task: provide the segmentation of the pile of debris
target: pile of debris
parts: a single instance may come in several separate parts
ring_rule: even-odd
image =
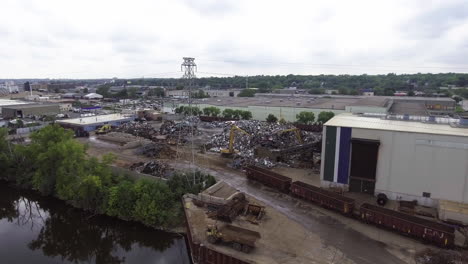
[[[133,152],[137,155],[143,155],[147,157],[159,159],[172,159],[176,158],[176,151],[172,149],[169,145],[162,143],[151,143],[144,145],[137,149]]]
[[[138,172],[146,174],[163,178],[169,178],[172,173],[175,170],[166,163],[158,160],[154,160],[154,161],[147,162],[145,163],[141,162],[135,163],[130,166],[130,169]]]
[[[197,128],[197,123],[200,121],[194,120],[189,119],[191,118],[187,118],[183,121],[178,123],[174,123],[176,122],[170,120],[166,120],[161,126],[159,132],[162,135],[166,135],[169,137],[167,138],[177,139],[184,143],[187,141],[187,137],[193,134],[198,136],[199,132]]]
[[[278,161],[267,157],[255,158],[255,148],[259,147],[280,150],[306,144],[316,143],[321,141],[321,133],[316,133],[304,131],[295,131],[295,127],[291,124],[284,124],[270,123],[261,121],[249,120],[250,121],[243,120],[231,122],[224,122],[224,129],[222,133],[213,136],[205,148],[213,152],[218,152],[229,147],[231,125],[235,125],[249,134],[249,136],[242,133],[236,133],[234,141],[234,148],[237,152],[236,156],[233,160],[232,167],[239,168],[248,165],[258,165],[264,167],[272,167],[276,165]],[[297,157],[302,155],[298,155],[290,154],[291,159],[295,156]]]
[[[445,250],[441,250],[425,249],[415,254],[415,260],[417,264],[459,264],[468,263],[468,253],[463,251]]]
[[[115,131],[129,134],[139,137],[141,137],[152,140],[158,135],[158,131],[151,126],[151,125],[147,123],[133,122],[129,122],[123,124],[117,128],[116,127]]]

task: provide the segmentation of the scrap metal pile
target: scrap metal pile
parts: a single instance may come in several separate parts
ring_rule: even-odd
[[[157,135],[158,135],[158,131],[151,126],[151,125],[147,123],[133,122],[128,122],[130,123],[125,123],[116,128],[115,131],[119,132],[126,133],[139,137],[142,137],[147,139],[154,140]]]
[[[182,121],[177,123],[170,120],[166,120],[161,126],[159,130],[154,127],[149,123],[145,122],[133,122],[125,123],[114,129],[114,131],[124,133],[130,134],[135,136],[145,138],[150,140],[154,142],[168,142],[174,144],[181,144],[185,143],[189,140],[191,135],[199,135],[200,133],[197,128],[197,123],[201,121],[196,117],[195,118],[186,118]]]
[[[154,160],[154,161],[147,162],[145,163],[141,162],[135,163],[130,166],[130,169],[138,172],[154,176],[165,178],[169,178],[169,177],[172,173],[174,171],[172,167],[171,167],[166,163],[158,160]]]
[[[135,154],[138,155],[143,155],[147,157],[161,159],[172,159],[176,158],[176,151],[172,149],[169,145],[162,143],[150,143],[145,145],[144,145],[139,148],[135,150]]]
[[[198,135],[199,133],[197,128],[197,124],[200,120],[192,120],[188,118],[181,122],[177,123],[171,120],[167,120],[161,125],[159,133],[162,135],[167,135],[168,138],[173,139],[177,139],[178,142],[184,143],[188,141],[190,135]]]
[[[292,124],[281,124],[258,121],[251,121],[241,120],[243,121],[224,122],[224,129],[222,133],[213,136],[211,140],[205,147],[213,152],[218,152],[222,149],[228,148],[230,138],[230,127],[234,125],[247,132],[250,136],[237,132],[234,141],[234,148],[237,152],[233,160],[232,167],[239,168],[248,165],[257,165],[265,167],[271,167],[275,166],[277,161],[270,160],[269,158],[263,158],[255,157],[254,153],[255,148],[260,147],[271,149],[284,149],[304,144],[308,144],[321,141],[321,133],[317,133],[300,131],[301,143],[294,131],[287,131],[295,128]],[[290,156],[293,158],[294,154]]]

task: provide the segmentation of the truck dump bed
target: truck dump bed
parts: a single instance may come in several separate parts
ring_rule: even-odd
[[[219,230],[223,235],[224,239],[227,240],[237,242],[248,245],[252,247],[255,247],[255,243],[260,237],[260,233],[235,226],[231,225],[226,225]]]

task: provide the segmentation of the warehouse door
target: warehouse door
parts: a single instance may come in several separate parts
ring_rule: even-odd
[[[365,193],[374,194],[375,189],[376,175],[377,161],[378,157],[379,141],[372,140],[358,139],[352,139],[351,161],[350,182],[349,190],[352,192],[360,192]]]

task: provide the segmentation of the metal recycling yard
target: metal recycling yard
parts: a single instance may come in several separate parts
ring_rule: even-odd
[[[174,120],[128,122],[114,127],[110,133],[97,136],[98,140],[85,141],[90,144],[89,153],[98,156],[104,154],[107,144],[117,144],[109,150],[117,155],[116,165],[150,177],[168,178],[173,169],[193,169],[192,161],[199,168],[225,181],[220,189],[209,189],[199,196],[187,195],[183,200],[190,251],[194,263],[377,263],[371,251],[366,258],[374,261],[360,262],[346,246],[327,242],[327,236],[316,229],[328,229],[327,225],[338,221],[347,227],[340,232],[348,233],[345,229],[352,228],[353,236],[362,237],[371,241],[363,244],[373,247],[378,243],[384,243],[385,250],[391,252],[384,263],[413,263],[408,260],[425,248],[437,247],[460,250],[465,244],[466,231],[463,220],[465,216],[456,200],[444,200],[439,203],[435,196],[413,201],[412,196],[401,193],[396,197],[377,188],[382,180],[381,171],[387,165],[378,159],[375,166],[371,166],[373,160],[388,152],[388,143],[384,137],[379,138],[382,143],[374,144],[378,138],[367,139],[362,135],[372,135],[373,131],[365,134],[363,126],[387,121],[379,117],[365,117],[357,115],[345,114],[334,118],[324,125],[323,135],[318,126],[311,129],[293,125],[241,120],[203,122],[204,118],[191,117]],[[419,120],[397,120],[391,122],[395,129],[398,122],[404,122],[401,128],[391,133],[413,133],[425,126],[435,127],[430,134],[433,138],[439,129],[443,129],[445,134],[454,132],[461,141],[466,139],[463,123],[439,124],[435,122],[429,123]],[[365,151],[366,170],[358,170],[361,163],[354,151],[372,150],[373,155]],[[365,175],[374,169],[377,181],[369,181],[364,177],[356,177],[356,171]],[[335,123],[343,119],[348,123],[339,127],[335,137],[329,136]],[[319,221],[309,225],[310,218],[319,219],[324,215],[333,219],[323,223]],[[455,148],[463,158],[466,153],[463,142]],[[369,192],[368,182],[377,184],[373,192]],[[344,160],[350,160],[348,170],[343,169]],[[342,184],[345,178],[354,180],[347,184]],[[365,123],[356,122],[353,118],[362,119]],[[355,180],[360,180],[360,189],[356,186]],[[304,175],[296,176],[299,171],[304,171]],[[409,132],[407,126],[414,127],[413,131]],[[335,154],[331,156],[330,149],[335,149]],[[253,208],[257,208],[257,214],[252,214]],[[352,129],[352,133],[346,133],[348,128]],[[260,210],[265,213],[258,218]],[[454,168],[461,168],[457,162]],[[420,136],[417,142],[425,139]],[[104,144],[98,141],[112,142]],[[224,155],[228,150],[231,155]]]

